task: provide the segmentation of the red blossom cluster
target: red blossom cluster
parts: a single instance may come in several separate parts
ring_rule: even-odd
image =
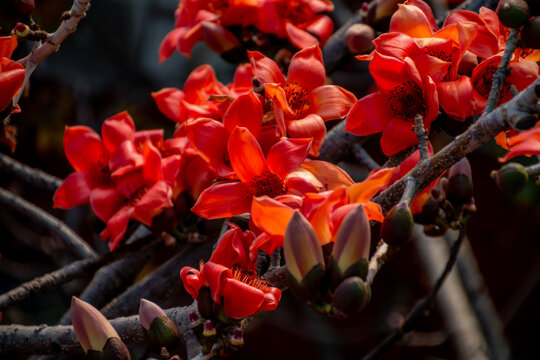
[[[181,0],[175,14],[176,18],[175,28],[163,40],[160,47],[160,61],[164,61],[171,56],[175,49],[185,56],[189,56],[194,45],[200,41],[206,42],[209,47],[219,52],[225,51],[237,46],[242,39],[255,37],[259,42],[261,36],[273,35],[279,38],[286,38],[295,46],[300,49],[314,45],[323,45],[332,33],[333,29],[333,21],[323,13],[333,11],[334,7],[333,2],[326,0]],[[241,29],[233,33],[234,26]]]
[[[479,14],[464,10],[453,11],[446,19],[442,28],[438,28],[429,6],[421,0],[410,0],[401,5],[391,18],[389,31],[374,40],[375,50],[368,56],[358,56],[363,60],[371,60],[370,71],[380,91],[359,100],[351,110],[346,129],[357,135],[368,135],[382,131],[381,146],[385,154],[390,156],[418,142],[412,127],[416,114],[423,116],[424,127],[428,132],[439,111],[439,106],[451,119],[462,121],[471,116],[480,114],[486,106],[494,74],[501,59],[509,30],[500,23],[496,13],[484,7],[480,9]],[[540,58],[540,51],[520,50],[514,54],[510,64],[510,74],[506,79],[499,102],[503,103],[512,97],[511,86],[521,91],[538,77],[539,69],[536,63]]]

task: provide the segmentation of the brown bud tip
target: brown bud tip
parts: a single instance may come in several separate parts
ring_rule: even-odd
[[[521,38],[523,43],[523,47],[525,48],[540,49],[540,16],[536,16],[524,25],[523,29],[521,31]]]
[[[403,201],[392,208],[385,217],[381,227],[381,238],[389,245],[395,247],[399,247],[409,242],[412,237],[414,223],[412,213],[407,203]]]
[[[333,304],[338,316],[343,317],[353,316],[361,311],[369,301],[371,297],[371,290],[361,278],[357,277],[351,277],[346,279],[336,288],[333,299]]]
[[[366,53],[372,50],[373,46],[372,42],[375,37],[375,33],[372,27],[368,25],[357,23],[359,24],[354,24],[348,28],[345,34],[345,42],[349,50],[353,54],[359,54]]]
[[[101,358],[109,360],[129,360],[131,359],[129,351],[124,343],[117,337],[110,337],[107,341],[101,353]]]
[[[504,165],[500,170],[496,172],[494,177],[498,186],[500,190],[508,194],[515,194],[521,191],[526,185],[528,181],[528,175],[527,171],[524,166],[518,163],[509,163]]]
[[[528,5],[525,0],[502,0],[498,5],[497,12],[500,22],[504,25],[508,27],[517,29],[524,25],[531,16],[530,10]]]

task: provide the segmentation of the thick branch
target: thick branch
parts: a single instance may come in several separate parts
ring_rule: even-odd
[[[388,211],[400,198],[405,188],[406,180],[409,176],[418,180],[419,184],[418,191],[426,187],[452,165],[494,137],[498,133],[511,127],[519,127],[520,121],[530,115],[539,99],[540,89],[540,81],[538,77],[532,84],[514,98],[490,113],[484,115],[466,131],[428,160],[418,164],[405,176],[375,198],[374,201],[380,204],[384,212]]]
[[[320,155],[319,160],[322,160],[335,163],[338,162],[353,152],[355,142],[360,144],[370,137],[358,137],[346,131],[345,132],[346,119],[340,122],[336,125],[327,133],[323,144],[320,150]]]
[[[49,354],[58,355],[81,354],[83,351],[77,340],[72,326],[67,325],[47,326],[4,325],[0,327],[0,355],[11,356],[15,355],[20,356],[34,354]],[[146,343],[147,341],[140,324],[138,315],[109,320],[123,341],[128,344],[139,343]],[[194,336],[189,327],[188,313],[197,310],[195,301],[192,305],[185,307],[178,307],[166,310],[165,312],[177,326],[184,337],[189,344]],[[198,353],[188,353],[188,357],[192,358],[198,355]]]
[[[6,155],[0,153],[0,169],[5,172],[15,176],[29,184],[37,187],[43,189],[54,191],[59,187],[62,182],[62,180],[43,171],[38,169],[32,168],[21,163]]]
[[[19,197],[4,189],[0,188],[0,203],[9,209],[27,217],[39,224],[47,228],[59,236],[59,237],[64,243],[77,257],[85,259],[95,257],[96,253],[93,249],[64,223],[58,219],[36,206]]]
[[[155,240],[152,236],[148,238],[120,248],[115,251],[104,254],[100,256],[89,259],[78,260],[60,269],[37,278],[23,284],[0,296],[0,311],[10,306],[20,302],[36,294],[42,293],[64,283],[92,272],[104,265],[144,249],[154,246],[162,240],[160,239]]]

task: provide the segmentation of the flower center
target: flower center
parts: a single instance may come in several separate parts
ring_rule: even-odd
[[[91,187],[96,187],[100,185],[105,185],[112,184],[111,175],[110,170],[108,166],[108,159],[103,158],[94,166],[89,169],[89,175],[88,177]]]
[[[285,186],[283,180],[277,175],[266,170],[260,175],[256,176],[251,179],[250,185],[254,191],[254,196],[259,196],[266,195],[273,198],[277,196],[281,195],[285,193]]]
[[[393,89],[389,91],[387,95],[390,108],[393,114],[405,120],[412,121],[417,114],[424,114],[427,107],[424,101],[422,90],[414,81],[408,81],[398,85]]]
[[[308,4],[300,1],[291,0],[293,1],[285,1],[280,3],[282,4],[279,8],[280,17],[286,19],[290,20],[293,24],[297,26],[306,23],[313,18],[314,15],[310,8]]]
[[[482,73],[482,75],[476,78],[473,84],[475,90],[483,97],[487,99],[490,93],[493,79],[493,76],[497,69],[497,67],[492,65],[486,67],[485,72]],[[505,81],[501,89],[500,98],[499,103],[506,101],[512,97],[510,90],[510,87],[513,85],[510,83]]]
[[[255,288],[262,290],[267,287],[268,282],[265,280],[258,277],[256,273],[244,267],[238,265],[234,265],[232,268],[233,278]]]
[[[284,89],[289,107],[291,108],[297,117],[299,117],[305,108],[309,107],[310,101],[309,91],[305,88],[297,84],[297,81],[292,83],[287,83]]]

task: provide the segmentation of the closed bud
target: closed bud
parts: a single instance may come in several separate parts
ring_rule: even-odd
[[[210,288],[207,286],[202,286],[199,290],[197,300],[197,305],[199,313],[203,318],[208,319],[212,318],[213,311],[213,307],[214,303],[211,294]]]
[[[333,299],[333,304],[337,317],[348,317],[359,313],[369,301],[371,297],[371,288],[359,277],[351,277],[346,279],[336,288]]]
[[[95,308],[91,305],[75,297],[72,297],[71,308],[71,316],[72,322],[76,336],[84,350],[87,354],[91,350],[101,352],[110,338],[116,338],[121,342],[120,338],[115,330],[106,318]],[[129,360],[129,352],[127,358]]]
[[[189,325],[191,329],[193,329],[197,327],[202,325],[202,319],[198,316],[196,312],[193,311],[188,314]]]
[[[16,24],[12,31],[13,34],[19,37],[23,38],[27,36],[28,36],[31,31],[30,27],[27,25],[23,23],[20,22]]]
[[[234,329],[232,334],[230,335],[229,340],[230,344],[236,347],[242,346],[244,343],[243,335],[243,331],[242,327],[238,327]]]
[[[525,0],[504,0],[499,3],[497,10],[498,17],[501,23],[505,26],[512,28],[518,29],[526,23],[531,16],[530,10],[528,5]]]
[[[374,47],[372,43],[375,37],[375,32],[371,26],[364,24],[358,23],[352,25],[346,30],[345,35],[345,42],[349,51],[353,54],[360,54],[367,53],[373,49]]]
[[[332,250],[330,264],[330,270],[333,283],[337,285],[344,278],[351,276],[358,276],[364,278],[367,274],[367,269],[371,238],[371,231],[369,221],[362,205],[358,205],[350,211],[343,220],[338,230]]]
[[[211,320],[206,320],[204,326],[203,332],[203,336],[207,337],[211,337],[216,335],[216,330],[215,326]]]
[[[384,218],[381,228],[381,238],[389,245],[395,247],[399,247],[409,242],[412,237],[414,223],[412,213],[408,205],[404,200],[393,207]]]
[[[294,286],[290,288],[297,296],[304,300],[308,300],[316,296],[319,285],[325,273],[324,257],[318,237],[305,217],[296,210],[289,223],[286,229],[283,248],[284,256],[289,276]]]
[[[528,175],[527,171],[523,165],[516,163],[510,162],[512,163],[505,164],[502,168],[497,171],[493,171],[491,175],[495,180],[500,190],[508,194],[515,194],[519,192],[527,185],[528,179]]]
[[[434,223],[439,215],[440,211],[440,203],[430,194],[425,202],[422,206],[420,212],[414,214],[414,222],[425,225]]]
[[[540,49],[540,16],[536,16],[526,23],[521,31],[521,38],[524,48]]]
[[[201,339],[199,339],[201,344],[201,349],[203,354],[207,354],[211,351],[213,346],[217,339],[217,332],[214,324],[211,320],[207,320],[204,325],[203,335]]]
[[[180,339],[180,334],[174,323],[172,322],[158,305],[145,299],[141,299],[139,310],[139,316],[142,327],[143,327],[151,345],[158,347],[158,348],[165,347],[170,350],[174,349],[178,346]]]
[[[473,195],[473,187],[470,164],[465,157],[451,167],[449,173],[448,184],[446,188],[446,197],[454,206],[460,206],[469,203]]]

